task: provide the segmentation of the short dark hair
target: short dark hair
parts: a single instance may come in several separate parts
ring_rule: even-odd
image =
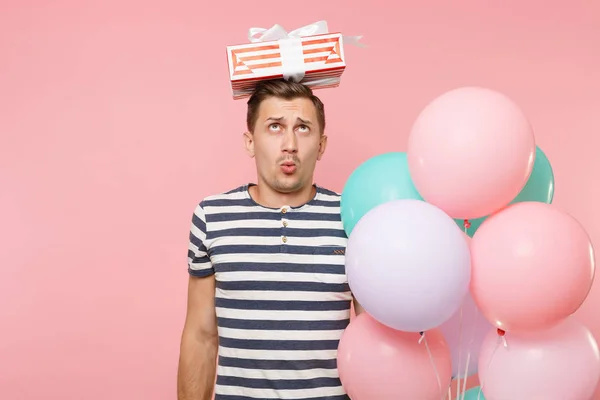
[[[247,128],[249,132],[253,131],[258,117],[259,109],[261,103],[268,98],[272,97],[276,97],[288,100],[299,98],[305,98],[311,100],[315,107],[317,112],[317,119],[322,133],[325,128],[325,115],[324,106],[322,102],[318,97],[314,95],[312,89],[303,84],[280,79],[259,81],[247,103]]]

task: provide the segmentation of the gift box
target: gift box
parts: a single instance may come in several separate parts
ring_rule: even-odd
[[[288,33],[279,24],[268,29],[260,28],[251,28],[248,33],[249,43],[227,46],[227,54],[233,99],[240,99],[250,96],[257,82],[264,80],[282,78],[305,84],[313,89],[330,88],[339,86],[341,78],[346,66],[344,52],[344,44],[349,42],[356,45],[360,37],[347,37],[339,33],[328,33],[326,21],[319,21]]]

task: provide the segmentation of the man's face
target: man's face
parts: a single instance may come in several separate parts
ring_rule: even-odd
[[[321,159],[326,147],[326,137],[323,133],[317,119],[317,112],[314,105],[309,99],[301,98],[287,100],[275,97],[270,97],[263,101],[259,108],[259,112],[253,132],[245,135],[246,147],[250,156],[255,158],[259,178],[271,188],[276,191],[283,193],[291,193],[313,184],[313,176],[317,160]]]

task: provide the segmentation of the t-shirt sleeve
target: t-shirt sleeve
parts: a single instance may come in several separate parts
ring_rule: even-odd
[[[195,209],[193,214],[189,237],[188,254],[188,273],[193,276],[200,277],[208,276],[214,274],[214,269],[205,245],[207,234],[206,216],[201,202]]]

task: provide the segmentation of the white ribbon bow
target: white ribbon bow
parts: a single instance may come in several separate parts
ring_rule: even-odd
[[[299,83],[304,77],[305,73],[304,60],[302,50],[302,44],[300,38],[308,36],[324,34],[329,33],[327,22],[323,20],[303,26],[288,33],[281,25],[276,24],[269,28],[251,27],[248,32],[248,40],[253,43],[271,41],[279,41],[282,61],[283,75],[286,80],[292,80]],[[343,43],[363,47],[364,45],[358,42],[363,36],[343,36]]]
[[[274,25],[270,28],[253,27],[248,30],[248,37],[249,41],[254,43],[261,42],[279,40],[290,38],[296,38],[329,33],[327,22],[324,19],[298,28],[288,33],[281,25],[277,24]],[[357,46],[364,47],[364,45],[358,41],[363,37],[362,36],[343,36],[344,43],[352,44]]]

